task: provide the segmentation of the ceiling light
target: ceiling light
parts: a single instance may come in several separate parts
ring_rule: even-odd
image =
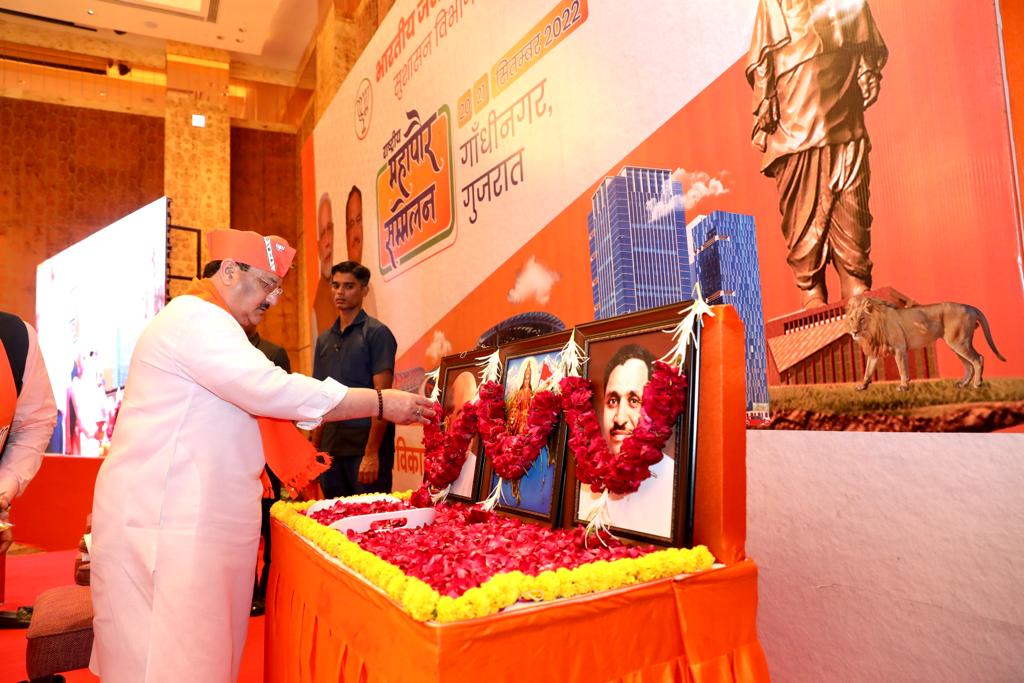
[[[100,91],[99,94],[100,97],[106,96],[107,93],[104,91]]]
[[[191,114],[191,123],[193,127],[205,128],[206,123],[206,119],[205,115],[197,114]]]
[[[95,14],[95,11],[92,9],[87,9],[87,14],[91,16]]]

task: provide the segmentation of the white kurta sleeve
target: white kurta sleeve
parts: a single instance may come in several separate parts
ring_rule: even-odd
[[[18,398],[5,453],[0,464],[0,492],[6,492],[9,498],[21,495],[42,464],[44,451],[51,438],[56,421],[56,407],[50,382],[34,329],[26,324],[28,335],[28,349],[21,393]]]
[[[249,342],[239,324],[225,311],[211,304],[197,307],[190,325],[175,348],[175,361],[180,369],[194,381],[219,397],[256,416],[315,422],[332,409],[344,398],[347,388],[333,380],[320,381],[297,373],[289,374],[277,367]]]

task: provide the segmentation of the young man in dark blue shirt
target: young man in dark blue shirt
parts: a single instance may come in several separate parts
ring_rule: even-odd
[[[333,266],[330,281],[334,303],[339,315],[331,327],[317,338],[314,354],[313,377],[322,380],[329,376],[349,387],[387,389],[392,387],[397,342],[390,330],[378,320],[366,314],[362,307],[368,292],[370,270],[355,261],[344,261]],[[362,493],[391,491],[395,433],[394,424],[375,418],[364,418],[355,420],[327,423],[314,436],[314,443],[333,457],[331,468],[321,475],[321,487],[326,498]]]

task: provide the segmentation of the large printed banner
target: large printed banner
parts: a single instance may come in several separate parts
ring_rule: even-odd
[[[733,303],[747,324],[748,415],[752,424],[774,428],[996,430],[1024,423],[1024,295],[1020,270],[1021,232],[995,2],[947,0],[703,0],[626,3],[609,0],[398,0],[324,114],[303,157],[307,186],[309,252],[316,257],[316,324],[321,331],[335,319],[326,282],[332,262],[357,259],[373,271],[367,310],[390,327],[399,341],[397,384],[414,390],[445,355],[689,298],[698,289],[710,303]],[[422,467],[414,430],[401,436],[396,475]]]

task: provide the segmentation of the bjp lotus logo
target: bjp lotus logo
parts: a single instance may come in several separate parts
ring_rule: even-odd
[[[356,136],[359,140],[363,140],[366,136],[369,130],[372,118],[372,91],[369,79],[364,78],[358,87],[355,99],[355,115],[354,119]]]

